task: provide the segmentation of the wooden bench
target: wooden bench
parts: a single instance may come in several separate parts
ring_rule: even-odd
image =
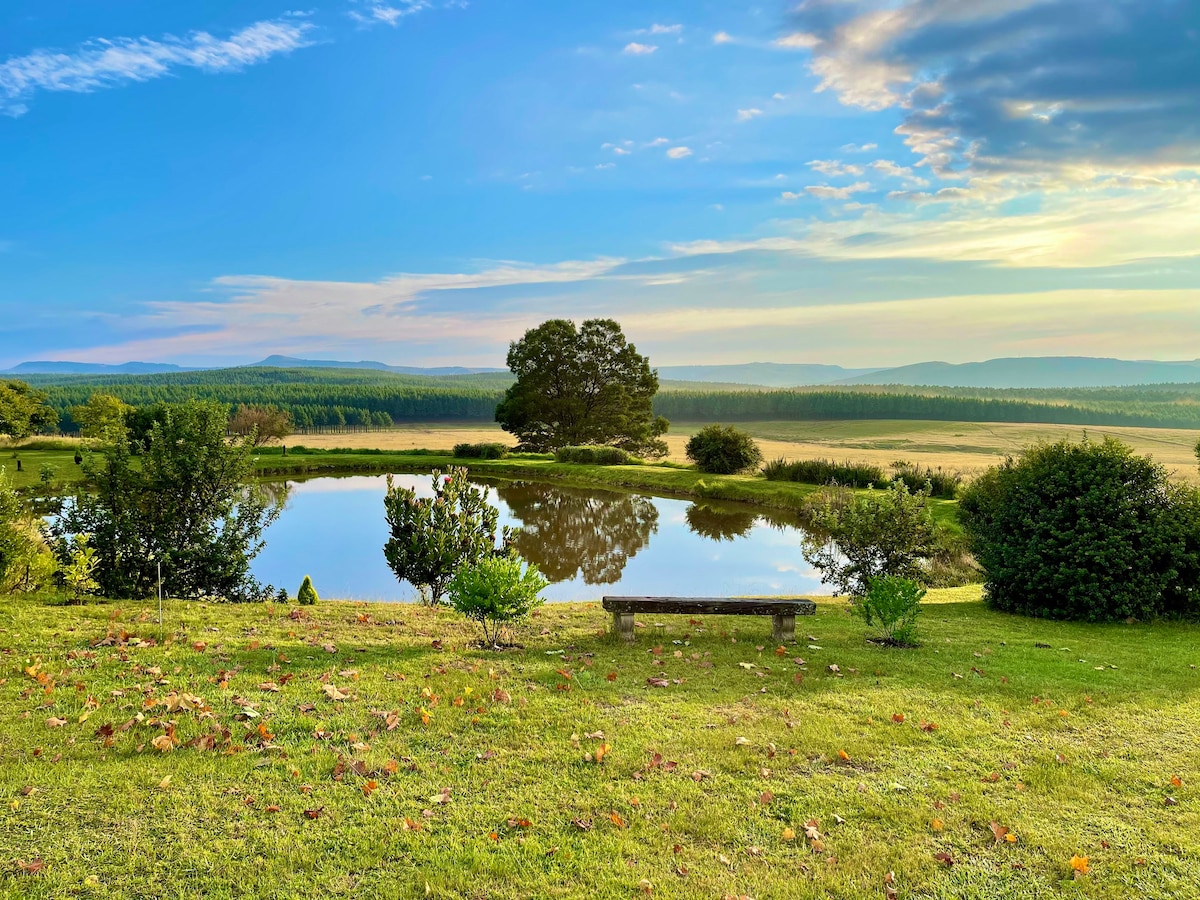
[[[795,641],[795,616],[800,615],[814,615],[816,604],[810,600],[787,600],[768,598],[631,597],[606,596],[602,600],[603,608],[612,613],[615,631],[630,643],[634,640],[634,615],[639,613],[709,615],[769,615],[773,617],[775,641],[781,643]]]

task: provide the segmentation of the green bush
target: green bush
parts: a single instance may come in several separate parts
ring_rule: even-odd
[[[452,455],[456,458],[479,459],[491,460],[496,459],[503,459],[509,455],[509,448],[504,444],[498,443],[461,443],[454,446]]]
[[[1041,444],[980,476],[966,488],[960,501],[960,516],[974,554],[985,572],[985,598],[996,609],[1033,616],[1096,622],[1200,614],[1200,495],[1194,487],[1171,483],[1164,468],[1113,439],[1100,442]]]
[[[868,626],[878,626],[882,633],[882,641],[897,646],[917,646],[917,620],[920,610],[920,603],[927,592],[913,579],[889,576],[871,578],[866,594],[852,606],[852,611],[865,620]]]
[[[599,445],[587,445],[558,448],[555,452],[555,461],[562,463],[571,463],[602,466],[625,465],[635,464],[640,461],[626,451],[615,447]]]
[[[834,484],[854,488],[865,488],[886,483],[888,479],[880,467],[867,463],[845,462],[823,459],[788,461],[781,458],[767,463],[761,471],[768,480],[824,485]]]
[[[932,497],[947,499],[955,499],[962,483],[962,473],[931,467],[900,460],[892,463],[893,477],[904,482],[912,493],[927,489]]]
[[[548,583],[535,566],[524,564],[519,556],[489,556],[474,564],[461,568],[450,582],[448,589],[450,606],[468,618],[479,623],[483,631],[485,643],[494,648],[498,646],[500,630],[507,625],[525,620],[533,610],[543,602],[540,595]]]
[[[871,489],[855,495],[844,489],[823,492],[806,507],[807,530],[803,548],[804,558],[822,573],[822,582],[833,585],[838,594],[859,598],[865,596],[873,578],[888,576],[924,581],[932,559],[940,552],[938,532],[928,507],[928,493],[912,494],[902,482],[893,482],[883,489]]]
[[[714,424],[705,427],[691,437],[686,446],[686,455],[701,472],[712,474],[735,474],[756,468],[761,465],[763,457],[761,451],[750,435],[733,427]]]
[[[303,580],[296,594],[298,604],[303,605],[315,605],[319,599],[318,595],[312,583],[310,576],[306,575]]]
[[[431,605],[440,604],[450,581],[459,569],[505,550],[511,539],[509,530],[499,528],[499,511],[488,503],[486,491],[469,483],[466,468],[451,468],[447,476],[436,470],[432,474],[434,497],[420,499],[413,490],[394,486],[389,474],[384,505],[390,536],[384,547],[385,558],[399,580],[407,580],[421,591],[423,599]]]

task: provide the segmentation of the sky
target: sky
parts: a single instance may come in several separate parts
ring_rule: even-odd
[[[1200,4],[1193,0],[851,0],[742,3],[697,0],[323,0],[299,10],[275,0],[205,2],[8,0],[0,11],[0,368],[30,359],[218,365],[250,362],[272,353],[399,364],[502,366],[508,343],[546,318],[613,317],[654,364],[804,362],[865,367],[1014,356],[1086,355],[1141,359],[1200,357]]]

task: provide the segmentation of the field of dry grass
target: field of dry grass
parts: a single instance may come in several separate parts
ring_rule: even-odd
[[[1181,477],[1200,481],[1194,454],[1197,434],[1189,430],[1122,427],[1082,428],[1078,426],[895,420],[867,420],[859,421],[804,421],[738,423],[757,439],[766,458],[806,459],[824,457],[864,460],[885,466],[900,458],[974,474],[1037,440],[1079,439],[1086,433],[1096,439],[1110,435],[1153,457]],[[294,436],[291,441],[315,448],[447,449],[460,442],[496,441],[512,444],[514,439],[494,425],[478,424],[429,423],[399,426],[388,431],[350,434]],[[683,462],[686,441],[703,424],[674,422],[667,438],[671,460]]]

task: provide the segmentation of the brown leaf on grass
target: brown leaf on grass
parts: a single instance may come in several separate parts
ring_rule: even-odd
[[[451,789],[448,787],[444,787],[439,793],[430,798],[430,802],[434,804],[441,805],[449,804],[451,801]]]
[[[493,691],[492,697],[493,701],[503,704],[507,704],[511,702],[511,695],[506,691],[502,689],[497,689]]]
[[[895,723],[900,724],[905,721],[905,715],[902,713],[896,713],[892,715],[892,721]]]
[[[943,821],[939,818],[934,818],[931,823],[932,830],[937,831],[942,831],[944,827]]]
[[[934,854],[934,859],[939,862],[943,863],[946,867],[950,867],[954,865],[955,861],[952,855],[948,852],[943,851]]]
[[[173,739],[167,733],[156,737],[150,742],[153,747],[161,752],[166,753],[174,749],[175,743]]]
[[[343,701],[349,698],[349,694],[343,692],[335,686],[331,684],[325,684],[323,688],[325,696],[332,701]]]
[[[51,717],[46,720],[47,727],[52,728],[59,728],[68,724],[66,719],[54,717]]]
[[[993,821],[989,823],[989,828],[993,835],[996,843],[1002,843],[1006,841],[1010,833],[1010,829]]]
[[[279,684],[269,681],[258,684],[259,691],[279,693],[281,689]]]
[[[271,804],[265,808],[265,812],[270,813],[277,813],[281,811],[281,807],[275,804]]]
[[[39,874],[45,867],[45,862],[41,857],[27,861],[20,859],[16,860],[17,869],[24,874],[31,875]]]
[[[1180,776],[1176,775],[1171,778],[1170,781],[1171,785],[1178,788],[1182,787],[1182,781]]]
[[[796,840],[796,833],[794,829],[790,827],[785,827],[782,832],[782,840],[790,842]]]
[[[932,732],[937,730],[939,726],[933,722],[922,721],[919,726],[921,731],[928,732]]]
[[[667,679],[656,677],[647,678],[646,682],[649,686],[663,688],[669,687],[670,681]]]
[[[618,673],[615,671],[610,671],[606,676],[606,680],[610,682],[615,682],[618,677]]]
[[[421,823],[416,822],[409,817],[404,817],[402,824],[402,828],[407,831],[420,831],[423,826]]]
[[[317,820],[324,812],[324,806],[316,808],[308,809],[304,810],[304,815],[311,820]]]
[[[590,831],[593,827],[593,823],[591,820],[587,820],[580,818],[573,818],[570,823],[578,829],[582,831]]]
[[[610,821],[620,829],[623,829],[627,827],[626,821],[615,811],[611,811],[609,815]]]
[[[837,754],[840,761],[845,762],[849,762],[851,758],[847,752],[843,749],[839,749]]]
[[[1073,875],[1086,875],[1090,873],[1089,858],[1085,856],[1074,855],[1070,861],[1070,865]]]
[[[774,798],[774,794],[769,790],[761,793],[759,799],[759,804],[765,806],[770,804]]]

